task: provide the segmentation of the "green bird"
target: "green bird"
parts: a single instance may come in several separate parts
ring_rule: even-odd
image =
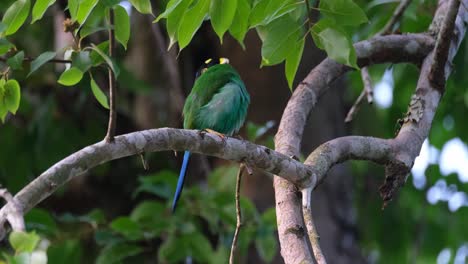
[[[183,125],[185,129],[194,129],[218,132],[225,135],[231,136],[241,128],[245,120],[248,106],[250,102],[250,97],[246,89],[245,85],[237,71],[229,64],[229,60],[225,58],[221,58],[218,60],[208,59],[197,73],[194,85],[189,95],[186,100],[183,110],[184,121]],[[173,213],[175,210],[183,188],[188,163],[190,156],[190,151],[185,151],[182,165],[172,206]]]

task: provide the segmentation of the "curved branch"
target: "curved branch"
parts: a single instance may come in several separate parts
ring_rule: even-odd
[[[319,97],[327,91],[330,84],[351,69],[330,59],[325,59],[309,73],[307,77],[298,85],[288,103],[282,117],[278,132],[275,137],[275,149],[280,152],[289,156],[298,156],[303,133],[307,118],[310,112],[315,105]],[[299,190],[293,184],[279,177],[274,177],[274,183],[279,240],[281,245],[281,253],[286,263],[312,263],[312,258],[305,232],[301,204],[297,194]],[[411,62],[419,64],[434,47],[434,40],[431,36],[424,34],[407,34],[405,35],[392,35],[376,37],[370,40],[358,42],[354,45],[357,53],[358,63],[361,67],[372,64],[390,62],[396,63],[401,62]],[[318,183],[310,181],[311,185]]]
[[[15,195],[14,199],[15,205],[10,200],[0,211],[0,222],[4,223],[5,219],[10,213],[13,207],[24,214],[64,184],[74,177],[82,174],[88,170],[100,164],[124,157],[139,154],[143,152],[151,152],[169,150],[176,150],[181,151],[186,150],[244,163],[250,166],[284,177],[288,180],[300,186],[309,184],[308,182],[312,177],[312,170],[301,163],[271,149],[245,141],[229,137],[222,139],[215,135],[194,130],[188,130],[169,128],[161,128],[131,133],[116,137],[113,143],[109,144],[104,141],[85,147],[55,164]]]
[[[282,117],[278,132],[275,137],[275,146],[277,150],[288,155],[298,155],[299,151],[300,143],[308,115],[318,99],[322,95],[327,91],[331,83],[352,69],[331,59],[327,58],[311,71],[305,79],[298,85],[288,103]],[[426,34],[408,34],[404,35],[395,35],[379,36],[369,40],[359,42],[354,45],[358,59],[358,65],[362,67],[374,64],[383,63],[396,63],[409,62],[420,64],[421,62],[434,47],[434,39]]]

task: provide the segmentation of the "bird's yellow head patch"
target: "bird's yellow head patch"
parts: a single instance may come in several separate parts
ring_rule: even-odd
[[[205,59],[204,63],[197,72],[196,74],[196,78],[197,78],[211,67],[218,64],[229,64],[229,59],[225,58],[214,59],[210,58],[206,60]]]

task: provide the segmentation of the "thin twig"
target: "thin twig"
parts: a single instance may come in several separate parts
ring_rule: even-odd
[[[246,167],[244,163],[240,163],[240,164],[237,176],[236,187],[235,197],[236,211],[236,218],[237,220],[236,227],[232,243],[229,261],[229,264],[234,264],[234,255],[237,249],[237,243],[239,234],[242,224],[242,217],[240,203],[240,193],[241,181],[243,172]]]
[[[308,18],[309,29],[311,29],[313,26],[313,22],[312,17],[311,10],[309,2],[309,0],[304,0],[304,1],[306,5],[307,14]]]
[[[372,104],[373,100],[373,89],[372,80],[369,72],[367,67],[364,67],[361,71],[361,75],[363,79],[364,89],[365,93],[367,97],[367,102],[370,104]]]
[[[365,95],[367,96],[367,100],[370,105],[373,101],[373,94],[372,89],[373,91],[372,81],[367,67],[363,67],[361,70],[361,77],[363,81],[363,86],[364,86],[363,90],[349,111],[345,119],[345,122],[351,122],[358,111],[363,101]],[[411,0],[402,0],[398,6],[395,10],[392,16],[382,30],[375,35],[375,37],[385,35],[391,34],[395,25],[401,18],[407,8],[411,2]]]
[[[68,63],[72,63],[72,61],[71,60],[59,59],[52,59],[46,62],[49,63],[64,63],[64,64]],[[30,62],[36,59],[37,58],[31,57],[26,57],[22,60],[25,62]],[[5,62],[10,58],[0,57],[0,61],[3,62]]]
[[[385,26],[384,27],[377,35],[377,36],[391,34],[395,25],[401,18],[404,13],[404,12],[411,2],[411,0],[402,0],[398,6],[395,10],[392,16]]]
[[[363,67],[361,70],[361,76],[363,80],[363,83],[364,87],[359,96],[349,111],[345,119],[346,124],[347,123],[352,121],[359,110],[361,105],[364,100],[365,97],[367,97],[367,102],[372,105],[373,99],[373,87],[371,78],[368,69],[368,67]]]
[[[149,167],[144,155],[144,153],[140,153],[140,156],[141,160],[144,170],[149,170]]]
[[[360,108],[361,104],[366,96],[366,92],[364,88],[361,92],[361,93],[349,111],[345,119],[345,122],[348,123],[352,121],[355,115],[356,115]]]
[[[312,188],[307,188],[302,191],[303,210],[303,214],[304,222],[306,226],[309,239],[311,245],[315,260],[316,260],[317,264],[325,264],[327,263],[319,243],[320,236],[318,234],[316,227],[314,223],[313,218],[311,207],[311,200]]]
[[[112,69],[109,67],[108,71],[109,73],[109,94],[110,108],[108,128],[107,133],[105,138],[106,142],[113,142],[114,140],[116,124],[116,98],[115,100],[116,94],[116,87],[115,75]],[[109,31],[109,57],[114,57],[115,42],[114,19],[114,10],[111,8],[109,11],[109,22],[110,26]]]

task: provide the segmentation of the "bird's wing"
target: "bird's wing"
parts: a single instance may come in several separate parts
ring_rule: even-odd
[[[201,129],[208,128],[212,129],[218,132],[230,135],[238,131],[244,122],[249,102],[249,97],[242,83],[238,82],[228,82],[220,88],[207,103],[202,106],[195,119],[197,124]]]
[[[184,121],[184,128],[197,129],[203,129],[207,127],[201,127],[196,120],[202,107],[209,103],[212,99],[225,85],[234,80],[240,80],[240,78],[236,71],[229,64],[223,64],[221,65],[216,65],[211,67],[196,80],[191,92],[187,98],[183,109]]]

